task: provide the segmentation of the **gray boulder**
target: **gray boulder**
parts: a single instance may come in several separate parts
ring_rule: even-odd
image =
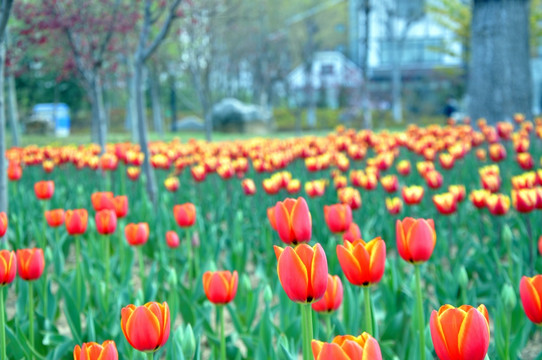
[[[211,117],[213,125],[213,129],[218,131],[233,132],[253,132],[253,129],[266,128],[269,124],[271,117],[271,113],[262,107],[251,104],[246,104],[234,98],[225,98],[213,106],[211,113]]]
[[[195,116],[188,116],[179,120],[172,124],[172,131],[203,131],[204,129],[204,121],[199,118]]]

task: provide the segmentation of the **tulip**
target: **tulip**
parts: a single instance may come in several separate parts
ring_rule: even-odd
[[[275,217],[275,207],[271,207],[267,209],[267,214],[268,220],[273,230],[277,231],[277,229]]]
[[[436,233],[434,227],[434,223],[432,219],[415,219],[408,217],[404,219],[396,221],[396,233],[397,247],[399,254],[404,260],[415,264],[425,262],[430,258],[434,249],[436,242]]]
[[[336,249],[339,262],[347,279],[354,285],[361,286],[369,286],[378,283],[381,279],[384,273],[386,254],[386,247],[384,241],[379,237],[366,243],[363,239],[358,239],[352,242],[345,241],[343,245],[337,245]]]
[[[455,160],[454,156],[448,153],[443,153],[439,155],[439,161],[442,168],[447,170],[453,168]]]
[[[139,178],[141,172],[141,168],[132,166],[128,167],[127,166],[126,173],[127,175],[130,180],[135,181]]]
[[[536,194],[535,190],[531,189],[521,189],[519,190],[512,190],[512,203],[514,207],[517,211],[522,213],[526,213],[530,212],[535,209],[536,203]]]
[[[262,180],[262,187],[267,194],[272,195],[277,194],[280,190],[280,182],[275,179],[271,178],[267,179]]]
[[[118,352],[114,341],[109,340],[100,345],[100,344],[93,342],[83,343],[82,347],[76,345],[73,352],[74,360],[118,360]]]
[[[191,174],[193,178],[196,182],[200,182],[205,180],[207,173],[204,165],[198,165],[191,168]]]
[[[477,308],[466,305],[456,308],[450,305],[443,305],[438,312],[434,310],[431,315],[430,323],[431,335],[435,351],[439,359],[444,360],[484,360],[488,350],[490,337],[488,312],[485,306],[481,305]]]
[[[501,184],[501,179],[499,175],[497,174],[489,174],[482,176],[481,180],[483,188],[493,193],[499,191]]]
[[[40,181],[34,184],[34,189],[36,197],[40,200],[46,200],[50,199],[53,195],[55,187],[55,185],[53,181]]]
[[[425,174],[425,179],[428,186],[433,189],[437,189],[441,187],[443,180],[442,176],[439,172],[435,170],[431,170]]]
[[[420,203],[423,197],[424,193],[424,188],[421,186],[412,185],[414,186],[407,187],[403,187],[402,191],[402,195],[403,199],[407,205],[415,205]]]
[[[388,211],[391,215],[395,215],[401,212],[403,207],[403,204],[400,198],[396,197],[392,197],[394,198],[386,198],[385,203],[386,207]]]
[[[301,183],[299,179],[291,179],[293,180],[289,181],[286,187],[287,190],[289,194],[294,194],[299,192],[301,188]]]
[[[214,272],[206,271],[203,276],[203,283],[204,291],[208,300],[214,304],[223,305],[230,303],[235,297],[237,291],[238,281],[238,275],[237,271],[232,272],[228,271],[218,271]]]
[[[193,203],[186,203],[181,205],[175,205],[173,209],[174,216],[177,223],[180,227],[188,227],[192,226],[195,222],[196,218],[196,209]]]
[[[448,192],[448,193],[433,195],[433,202],[435,206],[440,213],[444,215],[449,215],[454,213],[457,209],[457,202],[455,197],[453,193]]]
[[[7,216],[5,212],[0,212],[0,238],[4,236],[6,234],[8,226],[8,220]]]
[[[65,213],[64,209],[54,209],[56,210],[45,211],[45,218],[49,226],[55,228],[60,226],[64,224],[65,217]]]
[[[95,216],[96,229],[99,234],[106,235],[114,233],[116,229],[117,225],[117,219],[115,211],[107,209],[105,209],[97,212]]]
[[[93,207],[96,212],[106,209],[110,210],[114,210],[115,208],[113,201],[114,196],[112,192],[96,192],[91,195],[91,200]]]
[[[7,173],[8,179],[11,181],[19,181],[22,176],[22,169],[19,163],[14,163],[10,162],[8,166]]]
[[[295,200],[290,198],[277,202],[275,206],[274,215],[276,229],[281,241],[287,244],[296,244],[310,241],[312,233],[312,219],[306,202],[304,198],[300,197]]]
[[[147,241],[149,236],[149,227],[148,223],[131,223],[126,225],[124,230],[126,239],[129,245],[136,246],[144,245]]]
[[[510,199],[508,196],[501,194],[492,194],[486,198],[486,204],[488,209],[492,215],[500,216],[505,215],[508,211],[510,207]]]
[[[356,240],[361,238],[361,233],[358,225],[353,222],[349,226],[348,230],[343,233],[343,241],[347,241],[352,242]]]
[[[495,143],[497,144],[491,144],[489,148],[489,156],[491,160],[495,162],[499,162],[505,159],[506,157],[506,151],[503,145],[499,143]]]
[[[457,203],[461,202],[465,199],[466,195],[466,190],[464,185],[450,185],[448,188],[449,193],[453,194],[454,197]]]
[[[314,356],[314,360],[328,360],[332,359],[341,360],[382,360],[381,350],[377,340],[367,333],[365,331],[363,334],[357,337],[350,335],[336,336],[330,344],[315,340],[312,341],[312,351]]]
[[[164,185],[166,189],[170,192],[176,192],[178,189],[180,185],[180,182],[178,178],[176,177],[170,176],[164,181]]]
[[[317,197],[321,196],[325,193],[326,185],[326,181],[324,180],[317,180],[305,183],[305,191],[309,197]]]
[[[338,197],[340,202],[349,206],[353,210],[359,209],[362,203],[361,196],[358,190],[354,188],[350,187],[345,187],[338,190]]]
[[[335,189],[340,189],[346,187],[347,183],[347,179],[346,176],[344,176],[340,175],[333,178],[333,181]]]
[[[376,189],[378,182],[377,176],[373,173],[368,173],[360,178],[361,186],[366,190],[369,191]]]
[[[522,153],[518,153],[516,158],[518,163],[523,170],[529,170],[533,168],[534,162],[532,157],[530,153],[528,152],[524,152]]]
[[[73,210],[67,210],[65,213],[65,224],[67,232],[71,235],[81,235],[85,233],[87,228],[88,220],[88,213],[86,209],[77,209]]]
[[[380,182],[385,191],[389,193],[392,193],[398,190],[398,180],[396,176],[394,175],[388,175],[382,178],[381,178]]]
[[[319,312],[325,312],[330,313],[336,311],[340,306],[342,302],[343,298],[343,288],[341,280],[337,275],[331,276],[333,275],[328,274],[327,286],[323,297],[318,301],[311,304],[313,310]]]
[[[174,231],[168,231],[166,234],[166,242],[169,248],[174,249],[178,247],[180,245],[180,241],[178,236],[176,232]]]
[[[540,325],[542,324],[542,275],[537,275],[532,277],[523,276],[520,282],[520,296],[524,309],[525,313],[531,322]]]
[[[410,174],[411,170],[411,165],[409,161],[407,160],[402,160],[397,164],[396,168],[399,174],[403,176],[406,176]]]
[[[15,278],[16,273],[17,269],[17,258],[15,252],[6,250],[0,250],[0,358],[7,359],[6,352],[5,328],[6,328],[5,314],[4,293],[4,287],[12,282]]]
[[[349,227],[352,221],[352,213],[351,209],[348,205],[342,204],[335,204],[330,206],[324,205],[324,216],[327,224],[331,232],[336,233],[342,233],[346,231]]]
[[[114,209],[117,217],[119,219],[126,217],[126,216],[128,212],[128,197],[124,195],[120,195],[122,196],[117,196],[113,198]]]
[[[38,248],[31,249],[25,249],[17,250],[17,266],[19,277],[25,280],[30,281],[35,280],[40,278],[43,272],[45,266],[44,255],[43,250]]]
[[[476,208],[481,209],[487,206],[487,198],[489,197],[490,193],[490,192],[484,189],[480,189],[478,190],[473,190],[470,195],[469,197],[472,203]]]
[[[156,302],[149,302],[144,305],[137,307],[131,304],[125,307],[121,311],[121,327],[124,335],[130,345],[137,350],[143,352],[153,352],[165,345],[169,337],[170,329],[170,314],[168,304],[165,302],[161,304]]]
[[[251,179],[244,179],[242,182],[242,188],[245,195],[250,196],[255,194],[256,192],[256,187],[254,181]]]

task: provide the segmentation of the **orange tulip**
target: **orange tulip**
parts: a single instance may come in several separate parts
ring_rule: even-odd
[[[180,183],[179,179],[177,177],[169,176],[169,177],[165,179],[164,184],[165,188],[170,192],[175,192],[179,189]]]
[[[144,305],[137,307],[131,304],[125,307],[121,311],[121,327],[124,335],[131,346],[137,350],[144,352],[153,352],[165,345],[169,337],[170,329],[170,314],[168,304],[165,302],[161,304],[156,302],[149,302]]]
[[[386,254],[386,247],[384,241],[379,237],[366,243],[363,239],[358,239],[353,242],[344,241],[344,245],[337,245],[336,249],[339,262],[346,277],[352,285],[363,286],[369,286],[378,283],[381,279],[384,273]]]
[[[111,192],[96,192],[91,195],[91,200],[93,207],[96,212],[106,209],[110,210],[114,210],[115,208],[113,201],[115,195]]]
[[[28,281],[35,280],[40,278],[43,272],[45,266],[44,255],[43,250],[38,248],[34,248],[30,249],[23,249],[17,250],[17,265],[19,277],[23,279]]]
[[[316,302],[311,305],[314,311],[321,312],[325,312],[330,313],[337,310],[340,306],[342,302],[343,298],[343,288],[341,280],[337,275],[331,276],[333,275],[328,274],[327,287],[324,296],[320,300]]]
[[[170,231],[166,232],[166,242],[168,246],[169,247],[173,249],[178,247],[180,245],[180,241],[178,236],[176,232],[174,231]]]
[[[442,176],[438,171],[434,170],[430,171],[425,174],[425,179],[428,186],[433,189],[439,189],[442,184],[443,180]]]
[[[119,219],[123,218],[127,215],[128,211],[128,197],[124,195],[120,195],[113,198],[114,209],[117,217]]]
[[[453,194],[448,192],[449,193],[437,194],[433,196],[433,202],[435,206],[440,213],[444,215],[449,215],[453,213],[457,210],[457,202],[455,197]]]
[[[439,155],[439,162],[443,169],[452,169],[454,165],[455,160],[454,156],[448,153],[443,153]]]
[[[396,197],[392,197],[394,198],[386,198],[385,203],[387,209],[390,214],[395,215],[401,212],[403,207],[403,204],[400,198]]]
[[[17,260],[15,252],[6,250],[0,250],[0,287],[4,286],[11,283],[14,279],[17,272]],[[4,311],[2,308],[0,311]]]
[[[361,238],[361,233],[358,225],[353,222],[349,226],[348,230],[343,233],[343,241],[347,241],[352,242],[356,240]]]
[[[381,351],[377,340],[367,333],[364,332],[363,334],[357,337],[350,335],[336,336],[330,344],[315,340],[312,341],[312,349],[315,360],[382,360]]]
[[[288,246],[284,249],[274,245],[274,250],[278,261],[277,270],[280,282],[287,295],[292,301],[302,303],[311,303],[319,300],[324,296],[327,286],[327,278],[328,272],[327,259],[324,251],[321,245],[317,244],[313,247],[306,244],[300,244],[295,249]]]
[[[191,168],[191,174],[193,178],[196,182],[200,182],[204,180],[205,180],[207,173],[204,165],[198,165]]]
[[[485,306],[481,305],[477,308],[467,305],[456,308],[450,305],[445,305],[440,308],[438,312],[434,310],[431,315],[430,323],[431,335],[435,351],[439,359],[444,360],[484,360],[488,350],[490,337],[488,312]]]
[[[331,232],[336,233],[342,233],[346,231],[349,227],[352,221],[352,212],[350,206],[343,204],[335,204],[330,206],[324,205],[324,216],[327,224]]]
[[[409,161],[407,160],[402,160],[397,164],[396,168],[399,174],[403,176],[406,176],[410,174],[411,170],[411,165]]]
[[[248,196],[254,195],[256,192],[256,187],[254,181],[251,179],[244,179],[242,182],[242,186],[244,194]]]
[[[236,295],[238,284],[238,272],[234,270],[233,274],[229,271],[216,271],[214,272],[208,271],[203,274],[203,283],[204,291],[208,300],[214,304],[224,305],[232,301]]]
[[[492,161],[497,162],[504,160],[506,157],[506,151],[503,145],[499,143],[494,143],[496,144],[491,144],[489,148],[489,156]]]
[[[149,227],[148,223],[131,223],[126,225],[124,230],[126,239],[129,245],[136,246],[143,245],[147,242],[149,235]]]
[[[419,204],[421,201],[423,197],[424,193],[424,188],[421,186],[412,185],[414,186],[407,187],[403,187],[402,191],[402,195],[403,199],[407,205],[412,205]]]
[[[65,224],[67,232],[71,235],[80,235],[85,233],[87,228],[88,220],[88,213],[86,209],[77,209],[73,210],[67,210],[65,214]]]
[[[181,205],[175,205],[173,211],[175,219],[177,223],[180,227],[188,227],[192,226],[195,222],[196,218],[196,209],[193,203],[185,203]]]
[[[282,241],[287,244],[296,244],[310,241],[312,234],[312,219],[306,202],[304,198],[300,197],[295,200],[290,198],[277,202],[274,209],[274,214],[276,229],[279,236]]]
[[[45,211],[45,217],[47,222],[50,227],[58,227],[64,224],[65,216],[65,211],[62,209],[54,209],[56,210]]]
[[[529,320],[536,324],[542,324],[542,275],[537,275],[531,278],[529,277],[523,276],[520,282],[520,295],[524,310]]]
[[[115,211],[107,209],[103,209],[105,210],[98,211],[95,216],[96,229],[99,234],[106,235],[114,233],[116,229],[117,225],[117,219]]]
[[[76,345],[73,352],[74,360],[118,360],[118,352],[114,341],[109,340],[100,345],[100,344],[93,342],[83,343],[82,347]]]
[[[518,212],[525,213],[531,212],[535,208],[536,204],[536,194],[535,190],[531,189],[522,189],[518,190],[512,190],[512,203],[514,207]]]
[[[268,220],[273,230],[277,231],[276,223],[275,218],[275,207],[271,207],[267,209],[267,214]]]
[[[533,168],[534,162],[532,157],[530,153],[528,152],[524,152],[522,153],[518,153],[516,159],[518,163],[523,170],[529,170]]]
[[[131,166],[126,169],[126,173],[129,179],[133,181],[136,181],[139,177],[141,172],[141,168],[133,166]]]
[[[415,219],[408,217],[404,219],[396,221],[396,241],[399,254],[404,260],[413,263],[419,263],[426,262],[431,256],[436,243],[436,235],[433,219]]]
[[[7,231],[8,225],[8,220],[7,216],[5,212],[0,212],[0,238],[4,236]]]
[[[46,200],[50,199],[53,195],[55,187],[55,185],[53,181],[39,181],[34,184],[34,189],[36,197],[41,200]]]
[[[10,162],[8,166],[7,173],[8,179],[11,181],[19,181],[22,176],[22,169],[19,163],[14,163]]]
[[[488,209],[492,215],[500,216],[505,215],[508,211],[510,207],[510,199],[508,196],[501,194],[491,194],[486,200],[486,204]]]

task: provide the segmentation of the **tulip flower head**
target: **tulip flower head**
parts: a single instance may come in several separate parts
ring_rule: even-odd
[[[214,304],[223,305],[232,301],[236,295],[238,284],[238,275],[237,271],[232,272],[228,271],[218,271],[214,272],[208,271],[203,274],[203,283],[204,291],[208,300]]]
[[[65,217],[65,213],[64,209],[54,209],[56,210],[45,211],[45,217],[47,222],[50,227],[58,227],[64,224]]]
[[[0,212],[0,238],[4,236],[7,231],[8,225],[8,220],[7,216],[5,212]]]
[[[176,248],[180,245],[180,241],[178,236],[176,232],[174,231],[168,231],[166,234],[166,242],[169,248],[170,247],[172,249]]]
[[[343,360],[382,360],[381,350],[377,340],[367,333],[364,333],[357,337],[350,335],[336,336],[330,344],[315,340],[312,341],[312,347],[313,355],[315,360],[328,360],[332,359]]]
[[[0,250],[0,287],[10,284],[14,279],[17,273],[17,258],[15,252],[6,250]]]
[[[352,221],[352,211],[349,205],[341,204],[335,204],[330,206],[324,205],[324,216],[327,224],[331,232],[336,233],[342,233],[346,231],[349,227]]]
[[[40,200],[46,200],[50,199],[53,195],[54,193],[55,185],[53,181],[39,181],[34,184],[34,189],[36,197]]]
[[[23,249],[17,250],[17,263],[18,275],[24,280],[30,281],[35,280],[40,278],[43,272],[45,266],[44,255],[43,250],[38,248],[34,248],[30,249]]]
[[[295,249],[288,246],[284,249],[274,245],[275,254],[278,260],[277,271],[281,284],[287,295],[292,301],[300,303],[311,303],[319,300],[324,296],[327,286],[327,279],[328,272],[327,259],[324,251],[321,245],[317,244],[313,247],[306,244],[300,244]]]
[[[313,310],[319,312],[323,312],[330,313],[337,310],[340,306],[342,302],[343,298],[343,288],[341,280],[337,275],[331,276],[333,275],[328,274],[327,288],[323,297],[319,300],[311,305]]]
[[[65,214],[65,224],[67,232],[71,235],[80,235],[85,233],[87,228],[88,222],[88,213],[86,209],[77,209],[73,210],[67,210]]]
[[[91,195],[91,200],[93,207],[96,212],[106,209],[110,210],[114,210],[115,206],[113,202],[114,196],[115,195],[111,192],[96,192]]]
[[[424,188],[421,186],[412,185],[414,186],[407,187],[403,187],[402,190],[402,195],[403,199],[407,205],[415,205],[420,203],[423,198],[424,192]]]
[[[178,225],[183,228],[192,226],[195,222],[196,218],[196,209],[193,203],[186,203],[181,205],[175,205],[173,211],[175,219]]]
[[[128,197],[124,195],[120,195],[113,198],[114,209],[117,217],[119,219],[126,217],[126,216],[128,212]]]
[[[483,360],[487,353],[490,339],[489,318],[487,310],[485,306],[481,305],[477,308],[466,305],[456,308],[450,305],[443,305],[438,312],[434,310],[431,315],[430,323],[431,335],[436,354],[440,360]]]
[[[440,213],[444,215],[449,215],[454,213],[457,209],[457,202],[455,197],[453,193],[447,192],[449,193],[437,194],[433,196],[433,202],[435,206]]]
[[[118,360],[118,352],[114,341],[109,340],[100,345],[100,344],[93,342],[83,343],[82,346],[76,345],[73,352],[74,360]]]
[[[492,215],[500,216],[505,215],[508,211],[510,207],[510,199],[508,196],[501,194],[492,194],[486,198],[486,204],[488,209]]]
[[[536,203],[536,191],[533,189],[523,189],[519,190],[512,190],[512,203],[514,207],[517,211],[522,213],[526,213],[530,212],[535,209]]]
[[[542,323],[542,275],[537,275],[531,278],[529,277],[523,276],[520,282],[520,296],[523,306],[525,313],[529,319],[533,323],[541,325]]]
[[[116,214],[114,210],[104,209],[96,213],[95,218],[96,228],[98,233],[104,235],[108,235],[114,233],[116,229],[117,225],[117,218]]]
[[[396,197],[392,197],[394,198],[386,198],[385,200],[385,204],[388,211],[391,215],[395,215],[401,212],[403,207],[403,203],[400,198]]]
[[[312,234],[312,219],[306,202],[304,198],[300,197],[297,199],[286,198],[286,200],[277,202],[274,209],[274,216],[277,233],[282,241],[287,244],[296,244],[310,241]]]
[[[415,219],[408,217],[404,219],[396,221],[396,237],[397,247],[399,254],[404,260],[415,264],[425,262],[430,259],[436,243],[436,235],[433,219]]]
[[[490,195],[491,194],[488,190],[484,189],[477,189],[479,190],[474,190],[471,192],[469,197],[472,203],[476,208],[481,209],[486,207],[487,205],[487,199]]]
[[[361,232],[359,227],[356,223],[352,222],[349,227],[348,230],[343,233],[343,241],[347,241],[352,242],[356,240],[361,238]]]
[[[124,230],[126,239],[129,245],[136,246],[143,245],[147,242],[149,235],[149,227],[148,223],[131,223],[126,225]]]
[[[344,245],[337,245],[336,249],[339,262],[344,273],[349,282],[358,286],[369,286],[378,283],[381,279],[384,273],[386,256],[386,246],[384,241],[379,237],[366,243],[363,239],[358,239],[353,242],[344,241]]]
[[[244,179],[242,182],[242,188],[245,195],[250,196],[255,194],[256,192],[256,187],[254,181],[251,179]]]
[[[166,189],[170,192],[176,192],[179,188],[180,186],[180,182],[178,178],[173,176],[169,176],[164,182],[164,185]]]
[[[137,307],[131,304],[125,307],[121,311],[121,326],[124,336],[132,347],[141,352],[153,352],[165,345],[169,337],[170,329],[170,314],[168,304],[165,302],[161,304],[156,302],[149,302],[142,306]]]

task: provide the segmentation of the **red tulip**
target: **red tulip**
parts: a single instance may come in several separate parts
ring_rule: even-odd
[[[126,173],[129,179],[133,181],[135,181],[139,178],[141,171],[142,170],[138,167],[135,167],[131,166],[126,169]]]
[[[486,204],[488,209],[492,215],[500,216],[505,215],[508,211],[510,207],[510,199],[508,196],[501,194],[490,194],[486,200]]]
[[[168,304],[165,302],[161,304],[156,302],[149,302],[142,306],[137,307],[131,304],[125,307],[121,311],[121,327],[124,335],[131,346],[137,350],[144,352],[153,352],[165,345],[169,337],[170,329],[170,314]]]
[[[532,157],[530,153],[528,152],[524,152],[522,153],[518,153],[516,158],[518,163],[523,170],[529,170],[533,168],[534,162]]]
[[[238,275],[237,271],[232,272],[228,271],[218,271],[214,272],[208,271],[203,274],[203,285],[206,296],[211,303],[223,305],[229,303],[235,298],[238,285]]]
[[[7,216],[5,212],[0,212],[0,238],[4,236],[7,231],[8,225],[8,220]]]
[[[180,182],[178,178],[176,177],[170,176],[164,181],[164,185],[166,189],[170,192],[175,192],[179,189],[180,185]]]
[[[147,242],[149,235],[149,227],[148,223],[130,223],[125,226],[125,236],[127,241],[129,245],[136,246],[143,245]]]
[[[386,256],[386,245],[382,239],[378,237],[366,243],[361,238],[351,243],[345,240],[344,245],[337,245],[336,249],[339,262],[344,273],[349,282],[358,286],[369,286],[378,283],[381,279],[384,273]]]
[[[433,189],[437,189],[441,187],[443,181],[443,177],[442,176],[439,172],[435,170],[431,170],[425,174],[425,179],[428,186]]]
[[[386,198],[385,200],[385,204],[388,211],[391,215],[395,215],[400,213],[402,211],[403,205],[401,199],[397,197],[392,197],[394,198]]]
[[[331,232],[336,233],[341,233],[347,231],[352,221],[352,213],[351,209],[348,205],[342,204],[335,204],[330,206],[324,205],[324,214],[326,222]]]
[[[350,187],[345,187],[338,190],[338,197],[340,202],[349,206],[353,210],[359,209],[362,203],[361,196],[358,190],[354,188]]]
[[[4,286],[11,283],[14,279],[17,272],[17,260],[15,252],[6,250],[0,250],[0,287]],[[2,308],[0,311],[4,311]]]
[[[7,175],[9,180],[12,181],[18,181],[22,176],[22,169],[19,163],[14,163],[10,162],[7,171]]]
[[[324,296],[319,301],[312,303],[312,307],[314,311],[321,312],[325,312],[329,313],[337,310],[340,306],[342,302],[343,298],[343,288],[341,280],[337,275],[331,276],[333,275],[328,274],[328,278],[326,290]]]
[[[495,143],[497,144],[491,144],[489,148],[489,157],[490,157],[492,161],[497,162],[504,160],[506,157],[506,151],[503,145],[499,143]]]
[[[286,187],[287,190],[289,194],[294,194],[299,192],[301,188],[301,183],[299,179],[293,179],[289,181]]]
[[[514,207],[517,211],[522,213],[526,213],[530,212],[535,209],[536,203],[536,191],[532,189],[523,189],[519,190],[512,190],[512,203]]]
[[[186,203],[181,205],[175,205],[173,211],[175,219],[180,227],[188,227],[192,226],[195,222],[196,218],[196,209],[193,203]]]
[[[40,181],[34,184],[34,189],[36,197],[41,200],[46,200],[50,199],[53,195],[55,187],[55,185],[53,181]]]
[[[389,193],[392,193],[398,190],[398,180],[396,176],[394,175],[388,175],[381,178],[380,182],[385,191]]]
[[[288,198],[282,202],[280,200],[275,206],[275,221],[277,232],[282,241],[287,244],[295,244],[310,241],[312,233],[312,219],[306,202],[304,198],[300,197],[296,200]]]
[[[361,233],[358,225],[353,222],[349,226],[348,230],[343,233],[343,241],[347,241],[352,242],[356,240],[361,238]]]
[[[87,228],[88,220],[88,213],[86,209],[77,209],[73,210],[67,210],[65,214],[65,224],[67,232],[71,235],[80,235],[85,233]]]
[[[106,209],[110,210],[114,210],[115,208],[113,201],[114,196],[112,192],[96,192],[91,195],[91,200],[93,207],[96,212]]]
[[[483,208],[487,206],[487,199],[491,193],[487,190],[483,189],[478,189],[480,190],[473,190],[470,195],[469,197],[472,203],[475,207],[479,209]]]
[[[119,219],[123,218],[127,215],[128,211],[128,197],[124,195],[120,195],[113,198],[114,209],[117,217]]]
[[[54,209],[56,210],[45,211],[45,217],[47,222],[50,227],[58,227],[64,224],[65,217],[65,213],[64,209]]]
[[[191,174],[193,178],[196,182],[200,182],[206,179],[206,170],[204,166],[202,165],[198,165],[191,168]]]
[[[382,360],[381,351],[377,340],[367,333],[364,332],[363,334],[357,337],[350,335],[336,336],[330,344],[315,340],[312,341],[312,349],[315,360]]]
[[[403,199],[407,205],[415,205],[420,203],[423,197],[424,193],[424,188],[420,186],[418,186],[412,185],[414,186],[407,187],[403,187],[402,190],[402,195]]]
[[[169,247],[173,249],[178,247],[180,245],[180,241],[178,236],[176,232],[174,231],[168,231],[166,234],[166,242]]]
[[[531,278],[523,276],[520,282],[520,295],[524,310],[529,320],[536,324],[542,324],[542,275],[537,275]]]
[[[439,359],[444,360],[484,360],[488,350],[490,337],[488,312],[485,306],[481,305],[477,308],[466,305],[456,308],[450,305],[445,305],[440,308],[438,312],[434,310],[431,315],[430,323],[431,335],[435,350]]]
[[[287,295],[292,301],[302,303],[311,303],[320,299],[324,296],[327,286],[327,281],[328,269],[326,255],[321,245],[317,244],[313,247],[306,244],[300,244],[295,249],[288,246],[283,249],[274,245],[275,254],[278,261],[277,270],[280,282]]]
[[[118,352],[114,341],[109,340],[100,345],[100,344],[93,342],[83,343],[82,347],[76,345],[73,352],[74,360],[118,360]]]
[[[396,167],[397,170],[400,175],[405,176],[409,175],[411,171],[411,165],[409,161],[407,160],[403,160],[399,162]]]
[[[106,235],[114,233],[116,229],[117,225],[117,219],[115,211],[107,209],[103,209],[105,210],[98,211],[95,216],[96,229],[99,234]]]
[[[396,221],[396,241],[399,254],[404,260],[413,263],[419,263],[426,262],[431,256],[436,243],[436,233],[434,227],[434,223],[432,219],[415,219],[408,217],[404,219]]]
[[[43,250],[38,248],[34,248],[32,249],[25,249],[17,250],[17,265],[19,277],[25,280],[35,280],[40,278],[43,272],[45,266],[44,255]]]
[[[454,213],[457,209],[457,203],[456,199],[453,194],[448,192],[443,194],[437,194],[433,196],[433,202],[435,206],[440,213],[444,215],[449,215]]]
[[[256,187],[254,181],[251,179],[244,179],[242,182],[242,186],[244,194],[248,196],[254,195],[256,192]]]
[[[453,194],[454,197],[457,203],[461,202],[465,199],[466,195],[466,190],[464,185],[450,185],[448,188],[449,193]]]

